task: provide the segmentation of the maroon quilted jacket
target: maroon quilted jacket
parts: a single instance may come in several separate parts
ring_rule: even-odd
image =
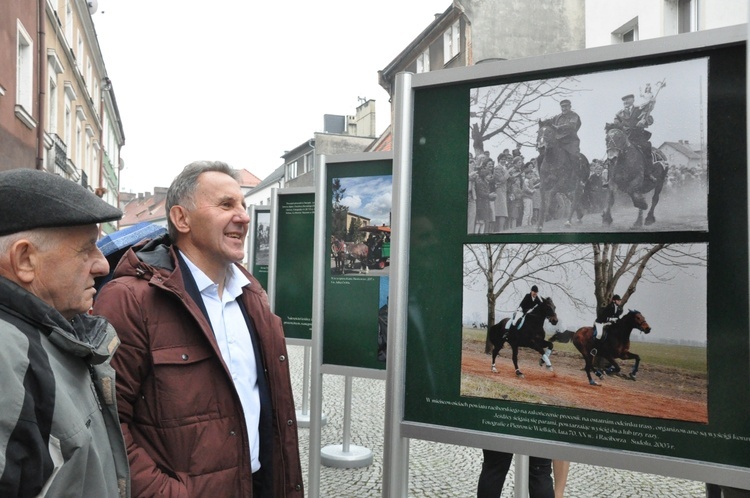
[[[252,496],[252,477],[249,460],[248,438],[241,404],[208,322],[199,308],[186,292],[181,272],[168,238],[164,236],[128,251],[117,267],[114,278],[99,292],[93,312],[103,315],[114,325],[122,343],[111,364],[117,370],[117,400],[131,468],[133,496],[236,498]],[[280,319],[269,311],[266,294],[256,279],[245,272],[252,283],[245,288],[242,299],[258,333],[273,402],[274,430],[273,461],[275,496],[301,498],[303,494],[294,403],[287,361],[288,357]]]

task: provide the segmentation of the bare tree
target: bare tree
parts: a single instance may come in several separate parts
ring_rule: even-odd
[[[507,244],[487,244],[469,244],[464,247],[464,285],[470,288],[477,286],[486,289],[488,330],[495,322],[495,311],[498,298],[504,293],[518,296],[521,284],[530,287],[532,281],[548,290],[557,289],[565,295],[573,306],[580,307],[586,304],[575,295],[570,286],[574,279],[573,275],[581,272],[580,266],[591,258],[588,250],[580,251],[583,246],[577,245]],[[490,352],[489,334],[486,341],[485,352]],[[529,291],[525,286],[521,292]]]
[[[504,135],[519,145],[535,146],[528,132],[530,128],[537,125],[536,115],[542,99],[551,98],[560,99],[571,96],[572,90],[565,85],[575,78],[568,78],[536,80],[472,89],[470,100],[471,111],[470,134],[475,156],[484,152],[484,143],[497,135]]]
[[[627,285],[626,290],[620,294],[623,308],[628,300],[636,291],[638,283],[643,279],[650,282],[665,282],[673,278],[674,272],[686,270],[692,267],[705,267],[707,258],[704,244],[632,244],[626,245],[593,243],[594,292],[598,309],[609,304],[621,281],[625,281]]]
[[[486,290],[488,328],[495,324],[497,303],[503,295],[505,302],[514,303],[533,283],[539,286],[542,295],[555,290],[555,295],[564,297],[566,305],[581,310],[590,310],[590,305],[580,293],[582,279],[591,281],[597,308],[608,304],[614,294],[626,284],[625,291],[620,290],[623,307],[636,290],[641,280],[656,284],[669,282],[679,272],[705,268],[707,255],[705,244],[627,244],[593,243],[589,246],[581,244],[468,244],[464,246],[464,285],[469,288]],[[485,350],[489,351],[492,347],[487,339]]]

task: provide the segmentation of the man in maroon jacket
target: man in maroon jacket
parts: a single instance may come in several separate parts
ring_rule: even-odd
[[[303,496],[295,411],[281,320],[269,310],[267,295],[256,279],[237,263],[242,260],[249,219],[235,171],[221,162],[198,162],[188,165],[167,190],[168,234],[140,244],[128,251],[119,264],[112,281],[104,286],[93,310],[109,318],[123,342],[112,363],[117,372],[118,405],[130,461],[134,496],[296,498]]]

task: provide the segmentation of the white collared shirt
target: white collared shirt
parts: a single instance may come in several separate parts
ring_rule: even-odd
[[[184,253],[180,252],[193,276],[207,312],[223,359],[231,375],[243,408],[249,439],[252,473],[260,469],[259,452],[259,442],[260,399],[257,378],[257,370],[253,346],[249,331],[242,312],[236,298],[242,294],[242,288],[251,282],[232,264],[225,278],[223,296],[218,297],[218,286],[205,273],[192,263]]]

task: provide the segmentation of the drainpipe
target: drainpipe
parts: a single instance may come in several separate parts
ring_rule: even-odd
[[[38,36],[37,40],[38,52],[38,76],[39,80],[38,97],[37,141],[36,170],[44,170],[45,116],[45,112],[47,66],[45,28],[46,12],[46,0],[38,0]]]
[[[99,100],[99,128],[99,147],[100,147],[98,156],[99,176],[99,185],[100,189],[106,189],[104,174],[104,137],[105,111],[105,92],[109,92],[111,88],[111,81],[106,75],[101,81]],[[100,190],[103,198],[103,190]]]

